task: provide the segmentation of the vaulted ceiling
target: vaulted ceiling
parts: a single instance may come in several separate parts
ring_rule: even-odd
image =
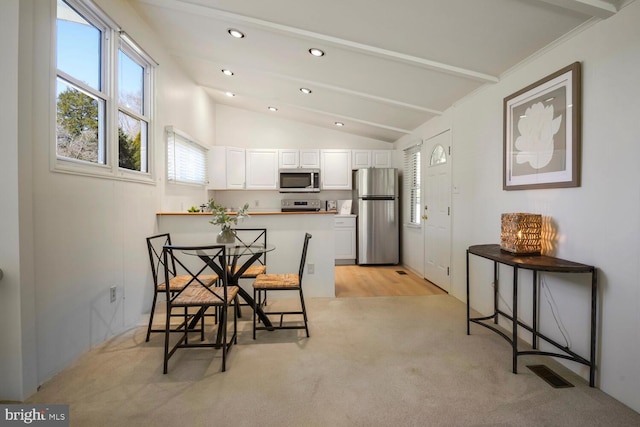
[[[443,111],[468,94],[483,86],[497,83],[503,73],[538,51],[595,20],[606,19],[616,13],[623,0],[287,0],[129,0],[155,31],[170,53],[196,83],[202,86],[219,103],[389,142],[393,142]],[[229,28],[244,32],[244,38],[232,38],[228,32]],[[311,47],[325,52],[321,58],[309,54]],[[300,88],[311,89],[311,94],[301,93]],[[225,75],[222,70],[232,70],[233,76]]]

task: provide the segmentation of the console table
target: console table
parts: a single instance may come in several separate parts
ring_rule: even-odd
[[[558,357],[574,361],[588,366],[590,370],[589,379],[589,386],[594,387],[595,379],[597,288],[597,272],[596,267],[542,255],[516,255],[501,250],[499,245],[494,244],[470,246],[466,252],[466,264],[467,280],[466,284],[467,300],[467,335],[470,335],[470,324],[475,323],[494,331],[507,340],[512,345],[513,373],[517,373],[517,357],[521,355],[535,354]],[[569,273],[591,273],[591,307],[590,330],[590,355],[588,360],[539,332],[538,311],[539,298],[538,291],[538,272]],[[469,254],[494,261],[494,314],[484,317],[470,318],[470,287]],[[533,271],[532,298],[533,309],[532,326],[518,320],[518,274],[520,268]],[[499,287],[498,282],[498,264],[507,265],[513,267],[513,315],[508,314],[499,309],[498,300]],[[518,330],[519,326],[532,333],[532,350],[518,350]],[[496,326],[500,315],[512,321],[512,336],[508,336],[501,330],[487,322],[492,320]],[[564,352],[558,353],[539,350],[538,345],[539,338]]]

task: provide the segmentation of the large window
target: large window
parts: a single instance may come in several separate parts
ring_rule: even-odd
[[[404,150],[404,180],[405,190],[409,205],[409,224],[418,225],[421,223],[421,151],[421,143],[410,147]]]
[[[64,171],[122,178],[150,179],[150,161],[149,132],[151,120],[151,77],[153,61],[106,16],[91,3],[80,0],[57,0],[56,41],[56,131],[54,169]]]

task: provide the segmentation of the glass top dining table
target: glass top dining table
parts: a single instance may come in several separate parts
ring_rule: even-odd
[[[266,328],[270,328],[272,324],[270,320],[264,313],[261,307],[257,307],[252,296],[246,291],[238,285],[239,280],[244,272],[265,253],[273,251],[276,247],[272,244],[262,245],[255,244],[251,245],[246,245],[235,243],[220,244],[225,246],[226,262],[230,267],[227,272],[228,285],[233,286],[238,286],[238,294],[250,307],[255,308],[258,317]],[[211,261],[212,250],[195,249],[193,250],[183,250],[184,254],[197,256],[210,266],[220,277],[223,273],[219,271],[219,266]]]

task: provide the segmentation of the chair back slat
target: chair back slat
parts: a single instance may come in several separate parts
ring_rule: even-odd
[[[227,301],[228,293],[227,259],[226,254],[226,247],[222,245],[194,246],[174,245],[165,245],[163,248],[163,264],[165,268],[165,279],[168,281],[172,274],[175,276],[175,266],[178,265],[180,273],[189,277],[188,282],[183,289],[177,292],[170,292],[168,285],[165,290],[167,295],[167,303],[169,304],[176,300],[180,295],[188,289],[190,285],[199,286],[204,289],[221,302]],[[217,293],[200,278],[203,273],[209,269],[213,270],[218,275],[223,291],[222,296]],[[199,259],[198,267],[190,267],[191,263],[185,261],[192,258]],[[171,271],[169,266],[174,266],[174,272]]]
[[[255,245],[261,245],[266,247],[267,241],[267,228],[235,228],[236,239],[237,243],[241,246],[248,247]],[[262,265],[266,265],[266,259],[267,255],[265,251],[256,261]]]
[[[308,233],[305,233],[305,235],[302,253],[300,265],[299,270],[299,274],[300,286],[302,283],[302,279],[305,265],[306,261],[308,245],[309,241],[312,237],[312,235]]]
[[[163,254],[163,248],[167,245],[171,245],[171,238],[169,233],[163,233],[146,238],[149,257],[152,272],[153,284],[157,287],[161,282],[158,280],[161,275],[165,274],[165,268]],[[176,277],[176,268],[175,263],[170,263],[168,269],[171,278]]]

